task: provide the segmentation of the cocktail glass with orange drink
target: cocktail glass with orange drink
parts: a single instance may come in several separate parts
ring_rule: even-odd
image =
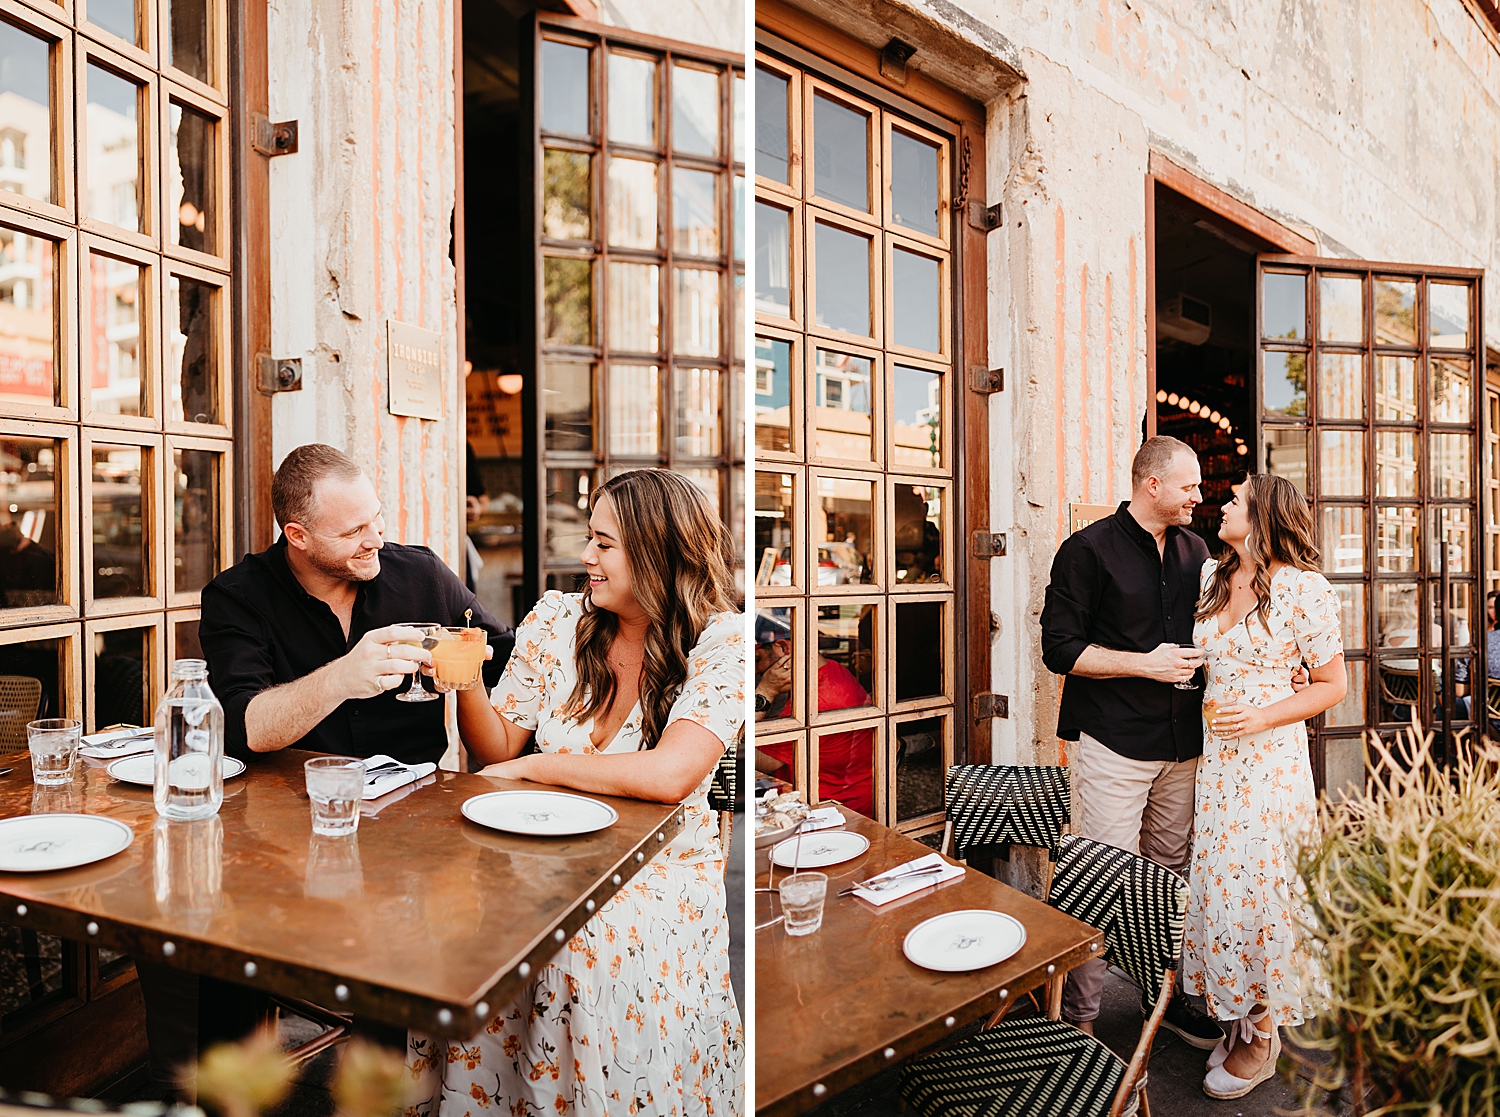
[[[470,690],[480,685],[480,677],[489,635],[484,628],[443,627],[431,649],[435,689],[440,692]]]

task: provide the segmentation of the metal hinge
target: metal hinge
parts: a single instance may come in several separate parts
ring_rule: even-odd
[[[1006,556],[1007,551],[1007,542],[1005,533],[996,533],[985,531],[974,531],[971,537],[971,550],[973,557],[984,559]]]
[[[1008,696],[995,694],[988,692],[981,692],[974,695],[972,699],[973,720],[977,724],[984,721],[998,718],[1005,719],[1009,718],[1008,703]]]
[[[970,200],[967,205],[967,219],[970,227],[983,232],[990,232],[1000,227],[1002,220],[1002,207],[1000,203],[986,206],[984,202]]]
[[[251,119],[251,146],[257,151],[267,156],[275,156],[293,153],[298,150],[298,121],[271,122],[264,114],[254,113]]]
[[[257,389],[264,394],[271,395],[288,391],[299,391],[302,387],[302,371],[300,358],[287,358],[277,359],[265,354],[257,354]]]
[[[982,366],[971,366],[969,387],[974,392],[987,395],[1003,391],[1004,383],[1004,368],[987,369]]]

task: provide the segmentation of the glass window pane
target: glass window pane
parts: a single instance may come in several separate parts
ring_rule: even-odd
[[[199,619],[194,618],[186,620],[172,621],[175,647],[174,659],[189,658],[204,658],[199,637]]]
[[[68,676],[66,642],[60,639],[22,641],[0,645],[0,674],[32,681],[6,690],[0,702],[0,756],[27,749],[26,723],[39,718],[66,716],[67,700],[64,688]]]
[[[555,561],[578,562],[588,539],[588,499],[593,483],[593,471],[588,469],[568,469],[548,468],[546,472],[546,522],[545,535],[546,557]],[[570,591],[575,587],[566,585],[559,587]]]
[[[896,248],[893,252],[893,284],[892,297],[895,344],[935,352],[942,351],[940,268],[938,260]]]
[[[1367,663],[1356,660],[1347,662],[1347,687],[1344,699],[1325,714],[1325,726],[1362,726],[1366,724],[1368,716]],[[1329,741],[1325,743],[1326,783],[1331,795],[1335,789],[1347,784],[1348,778],[1340,771],[1336,780],[1335,765],[1328,763],[1337,745],[1346,745],[1352,742],[1355,755],[1360,757],[1359,770],[1362,778],[1363,761],[1358,739],[1351,738],[1340,741]],[[1361,777],[1359,787],[1364,783]]]
[[[721,492],[722,472],[714,468],[685,468],[675,470],[700,489],[708,499],[715,515],[721,515]]]
[[[736,175],[733,180],[733,258],[738,262],[743,262],[745,257],[745,178],[741,175]]]
[[[790,318],[790,215],[788,211],[758,202],[756,206],[756,258],[755,262],[756,298],[755,308],[757,313]]]
[[[544,363],[544,376],[542,384],[543,406],[545,417],[545,447],[548,451],[587,452],[593,450],[593,382],[595,365],[583,362],[549,360]]]
[[[817,765],[818,779],[817,801],[836,800],[855,813],[868,817],[874,816],[874,775],[877,734],[873,726],[850,730],[813,733],[810,749]],[[839,696],[828,700],[841,702],[849,697],[851,706],[869,703],[852,701],[859,696],[858,684],[847,682],[830,667],[827,671],[829,691]]]
[[[577,136],[591,135],[590,111],[589,48],[544,40],[541,51],[542,87],[542,130]]]
[[[61,440],[0,436],[0,608],[28,608],[61,603],[63,599],[57,557],[60,505],[59,485],[63,444]]]
[[[745,359],[744,347],[745,327],[744,309],[745,293],[745,277],[742,271],[732,277],[732,333],[733,339],[732,354],[734,361],[741,362]]]
[[[1375,437],[1376,495],[1384,497],[1413,497],[1418,496],[1416,434],[1410,431],[1378,430]]]
[[[212,80],[209,65],[211,55],[209,36],[209,0],[167,0],[169,29],[168,40],[168,60],[170,65],[206,83]],[[92,15],[95,3],[91,0],[89,10]]]
[[[933,371],[895,364],[893,371],[894,410],[891,418],[893,467],[941,468],[943,464],[941,453],[944,391],[942,375]]]
[[[1472,436],[1468,434],[1446,433],[1435,433],[1430,436],[1431,462],[1431,497],[1459,499],[1471,496]]]
[[[1383,356],[1376,357],[1375,398],[1375,418],[1379,420],[1413,422],[1417,419],[1416,368],[1415,357]]]
[[[593,344],[592,301],[592,266],[590,260],[555,257],[545,257],[544,262],[545,312],[544,339],[549,344],[586,346]]]
[[[141,292],[146,289],[145,270],[138,265],[89,252],[87,318],[83,343],[83,359],[89,371],[91,410],[108,414],[141,415],[146,413],[147,405],[140,365]]]
[[[673,108],[672,131],[674,149],[679,152],[709,156],[719,155],[720,109],[719,74],[678,64],[673,66]]]
[[[139,21],[137,9],[137,0],[89,0],[86,11],[88,22],[134,45],[140,46]]]
[[[217,288],[182,276],[170,275],[167,286],[167,311],[170,330],[170,345],[167,362],[167,385],[170,396],[170,417],[177,422],[221,423],[218,402],[218,361]]]
[[[735,365],[730,372],[729,405],[725,411],[733,414],[733,420],[730,424],[731,440],[731,453],[734,460],[743,462],[745,455],[745,426],[742,413],[743,401],[745,397],[745,368],[741,365]]]
[[[215,230],[216,210],[214,172],[216,164],[216,122],[206,115],[180,105],[173,101],[170,106],[169,117],[171,133],[168,144],[169,163],[167,185],[171,213],[175,213],[176,221],[169,222],[174,243],[186,248],[211,253],[219,252]]]
[[[1450,648],[1468,648],[1473,646],[1473,584],[1466,581],[1454,581],[1449,586],[1448,635]],[[1433,582],[1428,597],[1432,608],[1430,641],[1432,649],[1440,649],[1442,637],[1441,594],[1440,582]]]
[[[1375,513],[1377,560],[1377,570],[1382,573],[1413,572],[1418,570],[1420,514],[1415,506],[1379,507]]]
[[[759,586],[788,586],[792,585],[794,529],[795,522],[794,479],[792,474],[758,471],[755,475],[755,496],[754,517],[755,549],[751,559],[756,565],[755,584]]]
[[[1442,348],[1467,348],[1469,344],[1470,297],[1468,285],[1436,282],[1428,282],[1429,310],[1429,345]]]
[[[863,336],[873,336],[869,278],[871,238],[849,232],[841,228],[818,222],[815,229],[816,269],[816,324],[821,327],[835,329]]]
[[[820,93],[814,97],[814,180],[816,196],[865,212],[870,210],[869,172],[870,168],[869,135],[870,116]]]
[[[1359,343],[1364,340],[1363,297],[1363,278],[1355,276],[1335,276],[1323,274],[1319,276],[1319,341]]]
[[[1365,494],[1365,434],[1357,431],[1325,431],[1320,432],[1319,451],[1320,494],[1327,496],[1360,496]]]
[[[1418,589],[1416,583],[1395,583],[1379,582],[1375,584],[1376,606],[1377,644],[1381,647],[1411,647],[1417,645]],[[1415,660],[1409,663],[1414,674]],[[1394,661],[1401,664],[1407,661]]]
[[[1287,478],[1301,492],[1308,495],[1308,433],[1302,429],[1283,429],[1267,428],[1264,433],[1265,445],[1265,467],[1267,472]]]
[[[611,141],[647,147],[656,147],[655,128],[656,107],[655,92],[656,62],[652,59],[611,52],[609,59],[608,136]]]
[[[1453,574],[1472,573],[1474,569],[1473,540],[1471,529],[1471,510],[1466,507],[1434,507],[1430,509],[1429,530],[1429,572],[1438,575],[1441,571],[1443,539],[1447,542],[1449,572]]]
[[[654,249],[658,246],[657,215],[658,205],[657,164],[638,160],[611,158],[608,165],[607,194],[607,223],[609,244],[620,247]]]
[[[56,406],[61,400],[60,368],[56,355],[57,337],[53,311],[58,252],[55,242],[0,225],[0,401]]]
[[[876,581],[873,550],[874,517],[878,499],[875,482],[841,477],[819,477],[811,521],[817,586],[872,584]]]
[[[933,717],[899,723],[892,728],[896,736],[896,801],[898,822],[942,811],[944,807],[944,792],[943,745],[945,737],[945,717]]]
[[[1375,666],[1377,694],[1377,716],[1380,722],[1397,722],[1409,727],[1414,709],[1420,711],[1418,706],[1420,678],[1416,656],[1381,659]]]
[[[874,460],[874,440],[872,398],[872,363],[869,358],[818,348],[816,358],[814,455],[818,457],[850,461],[868,462]]]
[[[876,605],[845,603],[819,606],[817,610],[817,651],[820,658],[815,678],[815,690],[818,713],[875,706],[873,695],[878,634]]]
[[[946,490],[935,486],[918,486],[899,482],[895,485],[892,542],[894,553],[895,579],[898,584],[941,583],[946,579],[942,566],[943,548],[943,505]]]
[[[1364,358],[1362,354],[1324,353],[1318,356],[1318,395],[1319,419],[1363,419],[1365,415],[1365,393]]]
[[[677,354],[700,356],[718,356],[720,352],[720,306],[721,272],[677,267],[675,271],[674,350]]]
[[[659,267],[654,264],[623,263],[611,260],[609,267],[609,295],[606,319],[606,334],[610,348],[617,351],[656,352],[659,344]]]
[[[678,366],[675,373],[677,380],[676,405],[676,455],[688,457],[710,457],[722,454],[722,407],[720,395],[721,371],[713,368],[686,368]]]
[[[50,64],[50,43],[7,22],[0,21],[0,189],[49,202],[55,198],[53,187]]]
[[[755,118],[756,156],[755,173],[781,183],[789,183],[790,155],[788,101],[790,83],[789,78],[757,66],[756,71],[757,102]]]
[[[179,593],[200,591],[220,570],[220,490],[219,485],[220,455],[209,451],[179,448],[174,451],[174,556],[173,589]]]
[[[1367,647],[1366,630],[1366,592],[1364,583],[1334,583],[1333,588],[1340,604],[1342,641],[1346,651]]]
[[[544,193],[542,219],[543,235],[551,238],[582,240],[592,239],[591,196],[591,158],[588,154],[548,148],[544,152]]]
[[[674,166],[672,178],[673,208],[673,248],[676,253],[698,256],[715,256],[719,254],[717,185],[718,175]]]
[[[91,492],[94,569],[91,574],[94,596],[100,598],[143,596],[147,593],[147,538],[143,515],[142,484],[150,477],[145,471],[147,453],[137,446],[96,446],[92,450]]]
[[[142,231],[141,178],[138,117],[139,86],[90,61],[87,66],[87,196],[85,209],[89,216],[129,230]]]
[[[1376,278],[1374,284],[1376,322],[1375,343],[1379,345],[1419,345],[1416,315],[1416,281]]]
[[[1265,418],[1305,418],[1307,414],[1307,355],[1303,353],[1264,352],[1262,393]]]
[[[1285,273],[1265,272],[1262,276],[1263,306],[1263,336],[1272,339],[1302,339],[1306,337],[1306,275],[1302,273]]]
[[[945,692],[943,602],[898,602],[895,606],[896,613],[895,682],[895,702],[942,696]]]
[[[68,972],[71,968],[66,961],[63,940],[53,935],[26,930],[8,923],[0,923],[0,1018],[26,1010],[38,1010],[49,1001],[64,1001],[68,995]],[[20,747],[26,748],[23,728]],[[6,1028],[14,1026],[10,1019],[5,1019]]]
[[[98,730],[114,725],[146,726],[151,718],[148,669],[150,629],[121,629],[97,633],[93,636],[94,688],[92,707],[94,728]]]
[[[755,414],[755,446],[760,449],[789,453],[793,449],[792,434],[794,391],[791,359],[792,347],[790,342],[776,338],[757,337],[755,348],[754,410]]]
[[[892,128],[891,134],[891,165],[890,170],[892,223],[934,236],[939,236],[939,145]]]
[[[659,367],[615,364],[609,367],[609,397],[608,418],[609,452],[621,456],[656,456],[660,449]]]
[[[732,77],[732,119],[731,123],[732,141],[732,160],[738,163],[745,162],[745,115],[746,81],[742,74],[737,74]]]
[[[1428,419],[1433,422],[1467,423],[1471,420],[1473,385],[1470,373],[1471,363],[1467,360],[1439,359],[1433,358],[1430,362],[1431,412]]]
[[[1365,548],[1365,508],[1356,506],[1325,505],[1321,511],[1321,528],[1320,551],[1323,571],[1331,573],[1355,573],[1365,570],[1364,554]]]
[[[756,720],[769,720],[794,714],[790,704],[792,680],[787,670],[793,665],[786,660],[798,652],[793,642],[796,606],[765,605],[757,603],[755,614],[755,672],[757,688],[765,682],[767,673],[780,666],[766,686],[766,690],[777,689],[777,694],[768,696],[771,701],[768,710],[756,714]]]

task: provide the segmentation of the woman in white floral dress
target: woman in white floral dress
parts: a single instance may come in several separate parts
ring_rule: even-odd
[[[702,493],[682,476],[659,469],[623,473],[596,490],[591,499],[590,538],[581,558],[590,576],[586,594],[547,593],[519,627],[513,655],[491,696],[460,694],[459,731],[472,754],[490,763],[482,773],[606,794],[685,804],[683,830],[580,930],[483,1032],[464,1043],[448,1043],[412,1034],[409,1067],[421,1085],[409,1115],[440,1117],[637,1114],[740,1114],[743,1109],[743,1034],[730,982],[723,851],[706,794],[719,757],[744,720],[746,663],[744,615],[734,611],[732,540]],[[533,735],[539,752],[517,755]]]
[[[1204,565],[1193,640],[1206,652],[1205,751],[1197,772],[1190,888],[1183,961],[1183,987],[1205,997],[1212,1016],[1231,1023],[1226,1040],[1211,1053],[1203,1090],[1216,1098],[1240,1098],[1273,1075],[1280,1046],[1278,1027],[1300,1024],[1308,1013],[1305,946],[1299,941],[1298,921],[1306,915],[1305,900],[1295,873],[1295,846],[1316,832],[1316,804],[1304,721],[1340,702],[1346,690],[1338,598],[1319,571],[1313,521],[1304,498],[1287,479],[1258,473],[1249,477],[1224,509],[1220,538],[1230,546],[1222,558]],[[1294,671],[1305,662],[1311,683],[1297,692],[1291,683]]]

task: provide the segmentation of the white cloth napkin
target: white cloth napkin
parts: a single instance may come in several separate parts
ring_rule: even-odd
[[[81,737],[80,755],[95,759],[114,759],[151,751],[154,746],[154,730],[148,729],[126,729],[88,735]]]
[[[380,754],[364,759],[367,774],[362,799],[372,800],[421,779],[435,771],[437,766],[433,763],[424,763],[394,768],[368,776],[370,770],[385,764],[397,764],[391,756]]]
[[[801,825],[801,832],[806,833],[844,825],[844,818],[836,806],[829,806],[812,810]]]
[[[873,891],[862,888],[855,889],[854,895],[875,905],[883,905],[936,884],[961,877],[965,871],[964,866],[952,864],[946,861],[937,853],[932,853],[886,871],[884,875],[909,871],[936,865],[945,866],[942,872],[914,877],[891,886]]]

